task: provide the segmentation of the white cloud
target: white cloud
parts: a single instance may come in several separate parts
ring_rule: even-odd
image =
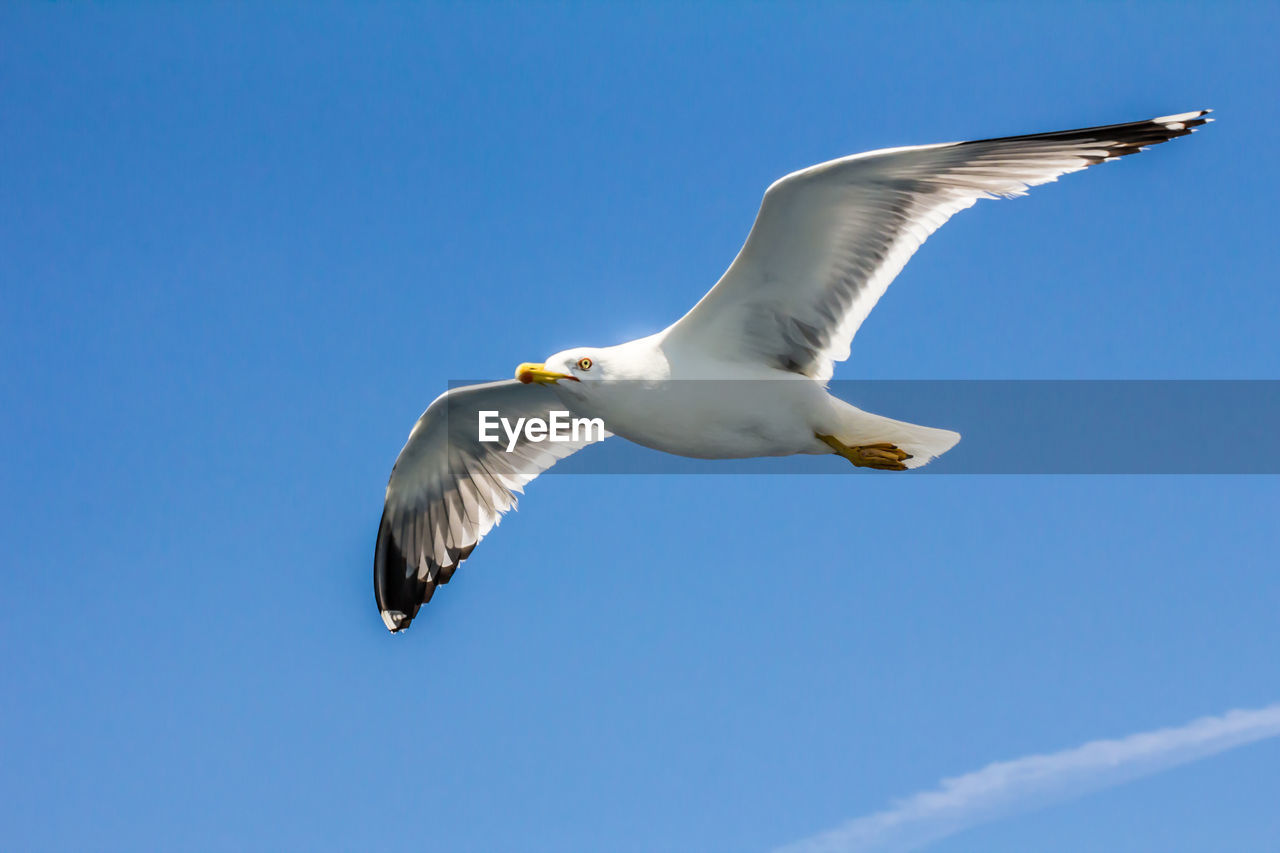
[[[781,847],[774,853],[897,853],[916,849],[977,824],[1157,772],[1262,739],[1280,735],[1280,702],[1257,710],[1231,710],[1219,716],[1202,718],[1182,726],[1134,734],[1120,739],[1093,741],[1065,751],[994,763],[972,773],[942,781],[937,789],[916,794],[883,811],[857,818],[824,833]]]

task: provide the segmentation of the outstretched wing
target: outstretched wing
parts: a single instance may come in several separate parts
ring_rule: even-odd
[[[501,440],[494,443],[480,442],[480,412],[491,411],[515,425],[518,418],[549,418],[551,410],[567,411],[564,404],[548,386],[507,381],[455,388],[437,398],[418,420],[396,462],[389,481],[375,550],[374,583],[377,603],[386,627],[393,632],[407,628],[422,604],[430,600],[437,585],[447,583],[457,567],[508,510],[516,506],[516,492],[556,462],[601,437],[581,430],[578,441],[527,441],[523,434],[509,453],[503,429],[496,430]]]
[[[830,378],[834,362],[847,359],[854,334],[891,282],[926,238],[955,214],[982,198],[1013,197],[1065,174],[1187,134],[1208,121],[1204,110],[1123,124],[1007,138],[879,150],[830,161],[788,175],[769,187],[746,243],[722,278],[689,313],[667,331],[668,338],[711,351],[723,358],[755,361],[822,380]]]

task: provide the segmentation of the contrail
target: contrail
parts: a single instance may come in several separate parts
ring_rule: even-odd
[[[1231,710],[1219,716],[1198,719],[1182,726],[1140,733],[1114,740],[1096,740],[1065,751],[994,763],[972,773],[942,781],[936,789],[922,792],[900,801],[887,810],[856,818],[834,829],[779,848],[773,853],[898,853],[915,850],[967,828],[1001,817],[1148,775],[1242,745],[1280,735],[1280,703],[1253,710]]]

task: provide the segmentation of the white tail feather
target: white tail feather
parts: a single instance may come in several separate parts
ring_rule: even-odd
[[[839,400],[839,429],[834,436],[849,446],[866,445],[887,442],[895,445],[912,456],[903,463],[909,468],[918,468],[949,450],[959,442],[961,435],[955,431],[918,425],[895,420],[863,411]]]

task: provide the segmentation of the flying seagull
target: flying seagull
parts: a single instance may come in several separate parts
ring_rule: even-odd
[[[552,464],[604,435],[586,428],[549,440],[544,427],[558,412],[597,419],[608,432],[660,451],[702,459],[833,453],[860,467],[900,471],[924,465],[958,443],[959,433],[902,422],[864,412],[825,391],[835,362],[848,358],[852,337],[896,275],[928,236],[955,214],[983,198],[1013,197],[1063,175],[1185,135],[1210,120],[1202,110],[1129,123],[986,140],[883,149],[836,159],[789,174],[768,188],[747,240],[721,279],[683,318],[657,334],[607,348],[576,347],[518,367],[513,380],[454,388],[433,401],[411,431],[390,475],[375,551],[375,598],[387,629],[401,632],[516,501],[516,493]],[[542,421],[542,432],[508,426]],[[495,416],[504,420],[506,435],[496,430]]]

